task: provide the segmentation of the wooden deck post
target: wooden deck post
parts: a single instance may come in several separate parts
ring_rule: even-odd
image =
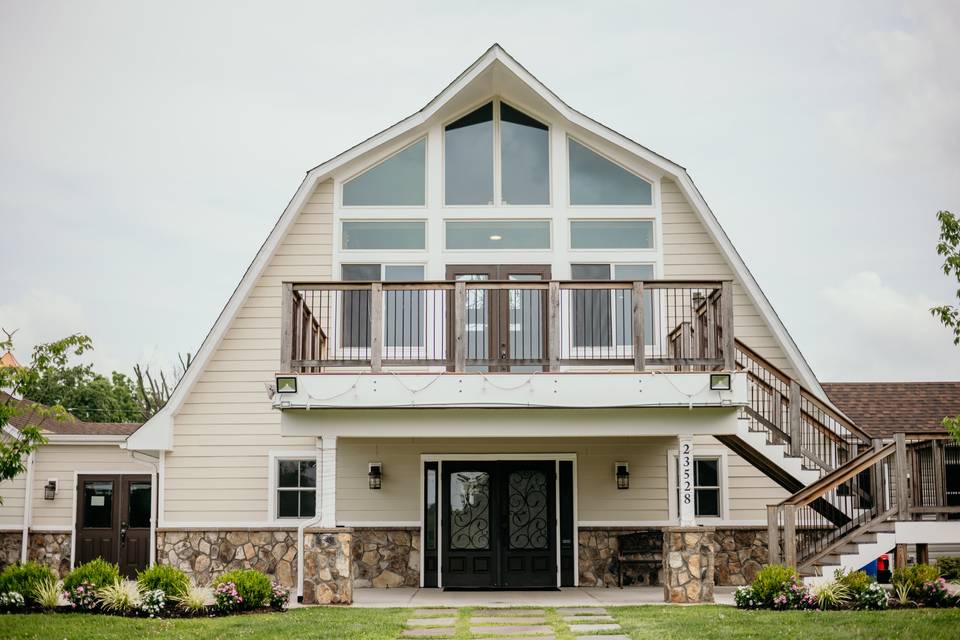
[[[465,372],[467,347],[466,340],[466,308],[467,300],[466,283],[458,280],[455,284],[454,319],[454,372]]]
[[[895,568],[906,567],[907,565],[907,544],[896,544],[895,549]]]
[[[724,369],[728,371],[735,371],[736,367],[733,298],[733,285],[732,281],[724,280],[721,285],[721,306],[722,328]]]
[[[790,455],[798,457],[801,455],[802,443],[802,420],[801,399],[802,395],[799,383],[791,378],[789,390],[790,395],[789,400],[789,433],[790,437],[789,450]]]
[[[946,495],[946,485],[945,462],[943,441],[939,440],[932,440],[931,445],[935,506],[942,507],[947,506]],[[946,514],[939,513],[934,517],[938,520],[942,520],[946,518]]]
[[[560,299],[561,295],[558,281],[550,281],[548,285],[548,326],[547,330],[548,342],[548,349],[549,371],[554,372],[559,371],[560,367]]]
[[[909,520],[910,495],[908,476],[909,471],[905,435],[904,433],[897,433],[894,437],[895,441],[896,461],[896,496],[898,508],[898,520],[903,521]],[[900,545],[898,545],[898,554],[899,550]]]
[[[371,325],[370,348],[370,366],[372,372],[380,372],[382,367],[383,333],[383,296],[382,283],[376,282],[371,284],[371,314],[370,321]]]
[[[282,289],[281,312],[281,341],[280,364],[280,372],[285,373],[292,372],[291,363],[293,351],[293,284],[290,282],[282,282]]]
[[[769,564],[780,564],[781,560],[780,539],[779,514],[779,505],[767,505],[767,511],[768,533],[768,542]]]
[[[796,522],[796,505],[788,504],[784,506],[784,520],[783,561],[786,566],[796,568],[797,564]]]
[[[929,547],[927,543],[916,543],[916,562],[919,564],[929,564]]]
[[[634,370],[638,372],[644,371],[645,367],[644,300],[644,283],[641,281],[634,281],[632,291],[633,344],[634,360]]]

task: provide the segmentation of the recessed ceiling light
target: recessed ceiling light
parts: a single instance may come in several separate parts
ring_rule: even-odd
[[[492,241],[497,241],[502,240],[502,236],[500,235],[495,234],[488,237]]]

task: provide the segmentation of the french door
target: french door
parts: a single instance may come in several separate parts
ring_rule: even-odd
[[[109,562],[118,564],[121,575],[133,579],[138,571],[148,567],[149,560],[152,489],[150,476],[132,475],[79,475],[77,490],[76,543],[76,566],[99,557]]]
[[[541,363],[546,355],[546,334],[547,294],[546,290],[520,289],[470,289],[467,296],[467,360],[476,363],[468,366],[468,370],[495,371],[537,371],[545,369]],[[446,276],[448,280],[484,281],[488,280],[513,281],[549,280],[551,275],[550,265],[447,265]]]
[[[557,587],[555,461],[450,461],[442,465],[442,581],[445,588],[497,588],[512,589]]]

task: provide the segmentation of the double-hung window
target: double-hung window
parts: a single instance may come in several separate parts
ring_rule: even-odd
[[[694,483],[695,513],[696,517],[721,517],[720,457],[694,457]]]
[[[278,459],[276,471],[277,484],[276,489],[276,518],[313,518],[316,513],[316,459]]]

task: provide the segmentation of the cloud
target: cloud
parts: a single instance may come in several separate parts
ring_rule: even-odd
[[[920,293],[898,291],[884,282],[876,272],[864,271],[851,276],[837,286],[824,288],[819,295],[822,306],[817,312],[817,339],[811,342],[808,355],[820,378],[827,381],[840,379],[875,380],[913,380],[960,379],[960,350],[953,345],[951,332],[938,324],[928,310],[939,303]],[[849,372],[858,372],[854,379],[849,376]]]

